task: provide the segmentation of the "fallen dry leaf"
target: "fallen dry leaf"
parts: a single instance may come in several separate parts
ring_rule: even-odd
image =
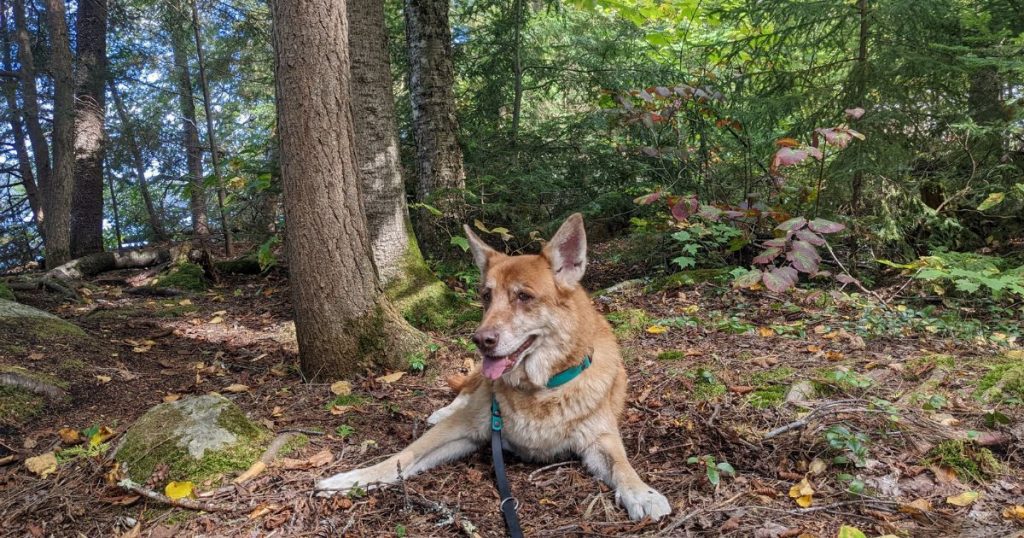
[[[238,484],[243,483],[257,476],[265,470],[267,466],[263,461],[257,460],[243,473],[234,479],[232,482]]]
[[[666,327],[657,325],[653,325],[646,329],[647,333],[656,335],[666,333],[668,329]]]
[[[236,383],[228,386],[223,389],[224,391],[232,393],[237,393],[246,392],[250,390],[249,386],[242,384]]]
[[[141,532],[142,526],[141,522],[136,522],[136,524],[130,529],[118,535],[117,534],[118,538],[137,538],[141,536]]]
[[[1014,505],[1003,510],[1002,515],[1003,517],[1012,521],[1024,522],[1024,506],[1020,505]]]
[[[825,351],[825,357],[828,361],[837,362],[842,360],[846,357],[843,353],[835,351]]]
[[[910,502],[912,503],[901,504],[899,510],[901,512],[913,515],[926,513],[932,511],[932,506],[929,500],[925,498],[920,498]]]
[[[284,411],[282,407],[278,406],[274,406],[271,412],[271,417],[272,417],[276,418],[282,416]]]
[[[163,402],[168,403],[176,401],[180,399],[181,395],[175,393],[171,393],[166,395],[163,397]]]
[[[801,481],[791,487],[788,494],[792,498],[793,498],[799,507],[806,508],[812,505],[814,490],[806,477],[804,477]]]
[[[176,500],[194,496],[194,486],[192,482],[188,481],[184,481],[180,482],[172,481],[165,486],[165,495],[172,500]]]
[[[771,328],[762,326],[757,328],[758,334],[762,337],[766,337],[764,338],[770,337],[775,335],[775,331]]]
[[[375,379],[379,382],[386,383],[390,384],[395,382],[402,378],[406,373],[402,371],[394,372],[394,373],[378,377]]]
[[[348,405],[341,405],[335,404],[329,410],[330,414],[337,416],[344,414],[354,408],[354,406]]]
[[[38,352],[33,352],[28,355],[28,359],[32,361],[37,361],[41,360],[46,356],[42,353]]]
[[[819,458],[814,458],[811,462],[809,466],[809,471],[812,475],[816,476],[822,474],[827,468],[827,463],[823,460]]]
[[[965,507],[975,502],[980,496],[979,492],[975,491],[966,491],[958,495],[947,497],[946,502],[949,504],[960,507]]]
[[[100,384],[110,383],[109,382],[113,379],[109,376],[103,375],[96,375],[95,377]]]
[[[192,305],[192,303],[190,299],[185,299],[178,301],[178,305],[183,306],[187,306]]]
[[[811,344],[813,345],[807,345],[806,350],[807,352],[814,353],[820,352],[823,349],[819,346]]]
[[[738,394],[746,394],[755,390],[755,387],[749,386],[735,385],[737,386],[728,386],[729,391]]]
[[[58,434],[63,444],[70,445],[81,443],[82,441],[79,431],[74,429],[65,427],[58,430]]]
[[[307,461],[311,467],[318,467],[323,466],[329,463],[333,460],[333,455],[329,449],[325,449],[310,457]]]
[[[224,322],[224,320],[222,316],[217,315],[217,316],[212,317],[208,322],[210,324],[220,324]]]
[[[57,467],[57,461],[54,452],[49,452],[41,455],[26,459],[25,464],[27,469],[42,478],[46,478],[46,476],[56,471]]]
[[[331,393],[338,396],[342,396],[350,394],[352,390],[351,385],[349,381],[341,380],[342,381],[337,381],[330,386]]]

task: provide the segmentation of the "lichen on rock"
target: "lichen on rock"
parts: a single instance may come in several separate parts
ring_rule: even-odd
[[[164,463],[169,467],[168,479],[199,481],[244,470],[256,460],[265,448],[270,436],[268,432],[251,422],[234,403],[220,395],[211,393],[174,402],[160,404],[150,409],[129,428],[114,458],[127,467],[128,475],[136,481],[145,481],[159,464]]]

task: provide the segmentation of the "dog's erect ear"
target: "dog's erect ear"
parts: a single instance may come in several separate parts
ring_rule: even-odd
[[[555,279],[558,284],[567,288],[571,288],[577,284],[584,274],[586,266],[586,236],[583,223],[583,219],[581,213],[575,213],[564,222],[556,233],[543,249],[543,254],[551,264],[555,274]]]
[[[478,237],[471,229],[468,225],[464,225],[464,231],[467,237],[470,248],[475,263],[481,271],[481,275],[485,275],[491,259],[497,256],[504,256],[501,253],[491,248]]]

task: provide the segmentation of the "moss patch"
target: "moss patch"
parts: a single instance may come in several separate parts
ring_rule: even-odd
[[[997,403],[1024,404],[1024,361],[1010,359],[989,366],[989,371],[979,380],[975,396],[980,400],[987,403]]]
[[[659,353],[656,358],[659,360],[667,360],[665,361],[679,360],[684,359],[685,355],[682,351],[674,350],[670,350]]]
[[[45,397],[22,388],[0,385],[0,424],[18,426],[41,412],[45,404]]]
[[[639,309],[626,309],[608,313],[606,317],[613,327],[614,333],[620,340],[634,337],[642,333],[653,321],[646,311]]]
[[[954,470],[959,477],[974,481],[979,482],[997,475],[1001,469],[1001,465],[989,449],[977,446],[974,442],[959,440],[947,440],[934,447],[926,456],[924,463],[928,465],[937,465]]]
[[[153,281],[153,285],[157,287],[170,288],[192,291],[204,291],[207,287],[207,281],[206,281],[203,268],[197,264],[185,262],[176,265]]]
[[[685,372],[685,376],[693,380],[693,389],[692,394],[694,399],[702,401],[712,400],[726,393],[727,388],[725,384],[721,383],[718,377],[712,369],[705,367],[698,367],[697,369]]]
[[[746,401],[752,406],[759,409],[771,408],[780,406],[784,402],[787,393],[788,387],[781,385],[769,385],[771,386],[757,388],[747,396]]]
[[[432,273],[424,260],[414,235],[410,233],[406,252],[401,263],[400,277],[392,278],[385,287],[385,294],[409,323],[418,328],[425,330],[442,330],[460,326],[466,323],[467,310],[478,311],[461,299]]]
[[[683,287],[711,281],[723,281],[729,277],[729,268],[708,268],[706,269],[685,270],[669,275],[656,278],[644,289],[648,293],[667,291]]]
[[[16,298],[12,291],[10,290],[4,282],[0,281],[0,299],[5,299],[11,301],[16,301]]]

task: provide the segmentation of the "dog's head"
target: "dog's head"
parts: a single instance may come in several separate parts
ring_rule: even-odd
[[[570,297],[578,287],[586,267],[586,238],[581,214],[576,213],[567,219],[539,255],[508,256],[489,247],[466,226],[465,230],[475,262],[481,271],[480,295],[485,309],[482,321],[472,338],[483,356],[482,373],[491,380],[502,378],[511,385],[518,385],[525,375],[534,385],[543,386],[553,369],[571,350],[572,335],[577,327],[577,316],[571,307]]]

